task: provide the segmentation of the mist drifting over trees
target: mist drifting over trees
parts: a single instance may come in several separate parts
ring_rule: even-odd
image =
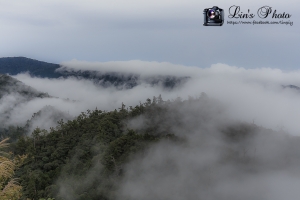
[[[220,64],[207,68],[190,67],[168,63],[136,61],[93,63],[72,61],[62,64],[59,70],[67,71],[69,75],[57,77],[37,77],[27,72],[13,76],[1,75],[1,127],[0,132],[2,138],[10,137],[9,149],[14,157],[23,156],[24,160],[14,172],[13,177],[18,179],[17,185],[22,187],[21,194],[23,199],[53,198],[62,200],[93,199],[135,200],[144,199],[270,199],[296,198],[299,194],[295,187],[299,179],[299,146],[298,101],[300,97],[298,89],[300,76],[297,71],[289,73],[267,68],[251,70]],[[126,80],[134,82],[129,88]],[[91,79],[90,74],[95,74]]]

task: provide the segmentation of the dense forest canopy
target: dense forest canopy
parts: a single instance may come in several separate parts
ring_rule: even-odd
[[[252,185],[251,180],[254,178],[260,180],[261,175],[268,177],[270,173],[277,173],[284,177],[299,173],[297,166],[300,161],[298,156],[300,151],[299,138],[290,136],[283,132],[277,132],[251,124],[229,120],[223,114],[224,108],[220,102],[209,97],[203,92],[199,97],[182,100],[179,96],[177,99],[164,101],[160,95],[135,106],[127,106],[123,104],[118,108],[112,111],[107,111],[95,109],[83,112],[73,120],[59,120],[57,127],[51,127],[49,131],[38,127],[28,135],[25,127],[11,127],[5,130],[5,137],[12,135],[10,149],[14,156],[26,156],[24,162],[15,172],[14,176],[22,188],[22,199],[31,199],[54,198],[58,200],[115,199],[126,199],[130,200],[147,199],[225,199],[229,196],[233,199],[249,199],[253,197],[265,197],[257,188],[249,188],[257,194],[237,193],[225,187],[225,182],[229,182],[242,190],[246,189]],[[244,180],[245,188],[239,185],[240,180]]]

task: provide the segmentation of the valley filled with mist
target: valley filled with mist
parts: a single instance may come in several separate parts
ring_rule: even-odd
[[[166,62],[151,62],[138,60],[103,62],[91,62],[74,60],[57,64],[48,63],[23,57],[0,57],[0,133],[1,140],[8,138],[9,145],[3,151],[10,152],[10,158],[16,162],[11,175],[3,179],[1,188],[7,188],[12,178],[16,180],[10,191],[11,199],[31,199],[84,200],[88,199],[119,200],[151,200],[155,199],[172,200],[193,199],[248,200],[263,199],[268,200],[297,199],[300,195],[297,185],[300,179],[300,123],[300,70],[286,72],[279,69],[266,68],[248,69],[219,63],[207,68],[179,65]],[[0,193],[4,197],[7,193]]]

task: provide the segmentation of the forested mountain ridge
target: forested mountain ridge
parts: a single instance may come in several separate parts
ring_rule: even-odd
[[[5,134],[7,126],[7,121],[10,120],[11,116],[11,112],[13,112],[16,107],[22,105],[23,103],[27,103],[35,99],[40,98],[40,99],[47,98],[51,98],[51,96],[47,93],[40,92],[33,88],[24,84],[16,79],[9,76],[8,75],[0,74],[0,103],[1,107],[0,124],[0,137],[2,137],[7,134]]]
[[[140,134],[130,129],[126,128],[126,120],[130,117],[134,117],[140,115],[146,111],[148,104],[133,107],[129,112],[123,104],[120,109],[109,112],[98,110],[84,112],[74,120],[66,122],[59,121],[59,126],[55,128],[51,128],[50,132],[45,131],[38,128],[34,130],[31,137],[21,136],[17,143],[12,145],[13,152],[17,155],[25,153],[29,156],[26,163],[17,173],[20,178],[23,189],[24,198],[37,199],[44,197],[55,197],[62,200],[65,194],[61,194],[60,184],[57,182],[60,177],[64,182],[74,178],[78,181],[86,176],[89,170],[93,169],[96,162],[105,168],[99,171],[100,177],[85,186],[78,188],[74,185],[75,193],[70,195],[77,199],[103,199],[112,198],[116,185],[115,179],[121,176],[124,164],[128,161],[130,155],[141,151],[147,147],[151,143],[156,142],[163,138],[170,138],[175,137],[168,133],[155,136],[148,131],[148,133]],[[94,190],[93,187],[103,187],[98,191]],[[73,181],[68,184],[77,184]],[[26,173],[31,170],[30,174]]]
[[[60,69],[62,67],[61,65],[44,62],[28,58],[22,57],[8,57],[6,58],[0,58],[0,73],[5,74],[16,75],[20,73],[28,72],[32,76],[44,78],[62,78],[75,77],[79,79],[84,79],[93,81],[96,85],[100,85],[104,87],[108,87],[113,86],[120,89],[129,89],[134,87],[143,82],[147,83],[153,86],[156,85],[161,84],[163,87],[171,89],[175,87],[185,83],[190,77],[162,76],[158,76],[154,77],[150,76],[142,80],[139,74],[126,74],[111,72],[102,72],[96,71],[84,70],[84,66],[82,66],[82,70],[76,71]]]
[[[82,70],[78,70],[76,71],[68,69],[69,70],[64,69],[61,65],[57,64],[49,63],[28,58],[24,57],[4,57],[0,59],[0,74],[5,74],[16,75],[20,73],[28,72],[32,76],[44,78],[60,78],[75,77],[79,79],[85,79],[93,81],[96,84],[105,87],[113,86],[120,89],[129,89],[139,85],[142,81],[149,84],[153,86],[160,84],[167,89],[171,89],[181,85],[188,81],[190,77],[186,76],[179,77],[173,76],[161,76],[149,77],[145,79],[141,79],[140,74],[125,74],[113,72],[102,72],[96,71],[84,70],[84,66],[82,66]],[[283,88],[289,88],[299,90],[299,87],[294,85],[282,85]]]
[[[161,97],[154,97],[152,101],[148,98],[146,103],[127,108],[124,104],[117,110],[107,112],[96,109],[91,111],[84,112],[75,119],[65,122],[61,120],[58,126],[48,131],[37,128],[28,136],[20,134],[19,140],[10,146],[15,155],[28,154],[25,164],[15,173],[23,188],[23,199],[27,198],[36,200],[46,197],[51,197],[58,200],[69,199],[83,200],[88,199],[94,200],[105,199],[139,199],[135,197],[129,198],[130,191],[124,189],[123,183],[129,180],[134,181],[140,179],[130,178],[132,169],[135,175],[143,179],[144,173],[152,173],[154,169],[162,172],[166,169],[175,176],[177,172],[172,170],[183,158],[178,154],[168,154],[170,147],[179,152],[191,149],[197,150],[201,154],[218,151],[218,163],[213,163],[208,162],[200,164],[196,169],[202,171],[203,181],[197,184],[208,184],[204,180],[208,179],[212,189],[217,180],[208,178],[212,175],[206,173],[207,164],[216,173],[222,173],[222,166],[233,165],[235,173],[250,174],[254,175],[270,170],[280,172],[284,170],[296,170],[293,166],[300,164],[299,158],[300,148],[300,142],[299,137],[290,137],[285,134],[262,128],[254,124],[240,123],[236,122],[226,123],[219,122],[218,117],[223,108],[204,94],[198,98],[183,101],[179,98],[173,101],[163,101]],[[139,174],[144,159],[150,159],[151,165],[158,165],[151,170]],[[161,147],[160,154],[168,156],[160,161],[153,160],[151,156],[154,150]],[[216,129],[210,129],[208,125],[217,120]],[[172,159],[167,162],[162,161],[165,159]],[[189,150],[185,156],[189,157]],[[201,167],[205,164],[205,168]]]
[[[0,98],[5,95],[11,94],[13,93],[17,93],[27,98],[34,98],[38,97],[40,98],[51,97],[46,93],[40,92],[35,89],[31,87],[26,85],[20,81],[8,75],[2,74],[0,74]]]
[[[5,137],[9,137],[13,140],[17,140],[17,135],[21,132],[30,132],[37,126],[47,128],[51,120],[55,122],[61,118],[66,119],[71,119],[71,116],[66,113],[59,111],[55,107],[47,105],[42,108],[35,113],[33,109],[32,114],[32,119],[23,118],[17,121],[11,122],[11,118],[14,118],[17,114],[12,117],[12,113],[16,113],[16,110],[22,110],[22,105],[30,104],[36,100],[40,100],[50,98],[54,98],[47,93],[41,92],[8,75],[0,74],[0,109],[1,113],[0,118],[0,139],[4,139]],[[26,124],[25,129],[19,125],[20,124]],[[16,123],[20,126],[11,126],[11,124],[16,124]],[[39,117],[37,120],[37,115]]]

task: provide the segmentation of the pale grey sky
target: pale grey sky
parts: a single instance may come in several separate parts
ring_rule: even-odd
[[[0,57],[13,56],[24,56],[40,60],[57,63],[74,59],[86,61],[121,61],[136,60],[166,62],[177,64],[197,66],[203,68],[208,67],[212,64],[221,63],[248,68],[272,67],[286,70],[299,68],[298,59],[300,40],[300,17],[297,7],[299,0],[276,1],[228,1],[224,2],[220,0],[205,2],[193,0],[182,1],[176,0],[145,1],[137,0],[124,1],[120,0],[110,1],[104,0],[100,1],[90,0],[81,1],[77,0],[16,0],[12,1],[0,0]],[[293,22],[293,26],[287,25],[233,25],[227,24],[228,19],[228,8],[233,5],[239,5],[245,14],[249,8],[255,15],[259,7],[267,5],[279,13],[291,13],[291,18],[282,20]],[[203,27],[203,9],[211,7],[215,5],[225,9],[225,24],[221,27]],[[258,21],[257,15],[254,19]]]

